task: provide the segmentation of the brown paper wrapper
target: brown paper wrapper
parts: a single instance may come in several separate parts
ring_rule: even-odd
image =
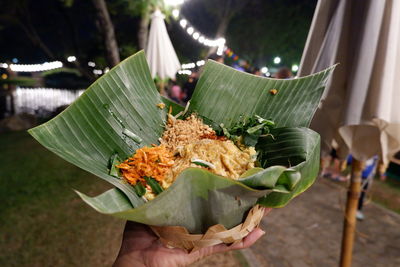
[[[177,226],[150,226],[157,236],[159,236],[160,240],[166,247],[173,248],[180,248],[185,250],[188,252],[192,252],[202,248],[211,246],[223,243],[228,244],[234,244],[240,242],[245,237],[254,229],[259,226],[264,213],[264,209],[258,205],[255,205],[249,212],[244,222],[231,229],[227,230],[223,225],[219,224],[209,227],[205,234],[190,234],[185,227]]]

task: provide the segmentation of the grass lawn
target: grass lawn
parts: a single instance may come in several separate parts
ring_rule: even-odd
[[[95,195],[104,191],[110,187],[100,179],[68,163],[42,147],[25,132],[0,134],[0,266],[110,266],[114,260],[119,247],[124,221],[97,213],[79,199],[72,189],[77,189],[90,195]]]

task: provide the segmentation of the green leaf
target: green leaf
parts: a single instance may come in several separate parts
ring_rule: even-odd
[[[117,178],[120,177],[120,170],[115,166],[121,163],[121,161],[118,155],[119,154],[115,154],[111,156],[110,161],[110,170],[109,174],[112,176],[117,177]]]
[[[162,100],[165,105],[166,105],[165,110],[169,112],[170,106],[172,110],[172,115],[175,115],[179,113],[179,112],[185,110],[183,109],[185,108],[171,100],[164,97],[162,97]]]
[[[270,131],[273,137],[260,137],[257,147],[263,169],[242,177],[243,182],[221,177],[199,168],[189,168],[182,172],[170,188],[162,192],[153,200],[146,203],[137,194],[135,188],[122,180],[109,175],[109,158],[116,153],[123,159],[132,155],[137,148],[157,143],[163,131],[169,106],[173,106],[173,115],[184,109],[159,95],[151,78],[145,57],[143,52],[139,52],[122,62],[96,81],[70,107],[53,119],[29,131],[44,146],[64,159],[112,184],[116,187],[94,198],[78,193],[84,201],[100,212],[135,221],[152,225],[180,225],[186,227],[191,233],[200,233],[213,224],[220,223],[229,228],[240,223],[250,208],[258,202],[266,206],[275,207],[282,206],[310,186],[315,179],[319,166],[319,135],[310,130],[297,126],[307,127],[312,117],[332,68],[307,77],[291,80],[278,80],[258,77],[240,72],[211,61],[207,63],[192,98],[189,110],[207,118],[215,124],[228,128],[235,124],[243,116],[250,116],[256,115],[273,120],[278,128]],[[280,92],[275,95],[268,94],[271,88],[275,88]],[[156,106],[160,103],[165,103],[167,107],[162,110]]]
[[[244,136],[244,140],[243,140],[245,145],[247,146],[251,146],[253,147],[257,144],[259,136],[260,136],[261,132],[257,134],[245,134]]]
[[[150,177],[144,177],[146,182],[151,188],[153,192],[157,195],[160,194],[163,190],[161,186],[159,184],[154,178]]]
[[[177,180],[173,183],[171,187],[164,191],[154,199],[135,209],[131,208],[121,210],[116,202],[120,202],[124,206],[128,205],[126,198],[123,197],[121,192],[113,189],[99,196],[92,198],[80,193],[83,200],[99,212],[112,215],[121,218],[151,225],[163,226],[170,225],[180,225],[185,227],[192,233],[202,233],[211,226],[217,224],[221,224],[226,227],[231,228],[241,223],[244,215],[252,206],[254,206],[259,198],[271,192],[271,190],[254,190],[239,182],[228,178],[217,176],[206,170],[198,168],[188,168],[182,172]]]
[[[134,187],[135,191],[139,197],[143,197],[141,196],[145,195],[146,191],[146,189],[141,182],[138,182]]]
[[[334,66],[315,74],[305,77],[281,80],[258,77],[253,75],[238,71],[214,61],[209,60],[205,66],[192,97],[189,109],[195,111],[219,124],[223,123],[225,128],[229,128],[235,124],[242,116],[249,117],[256,115],[273,120],[277,127],[308,127],[311,120],[318,105],[326,84],[327,80],[334,68]],[[269,93],[269,89],[277,89],[279,93],[275,95]]]
[[[75,165],[102,178],[121,190],[130,200],[134,206],[142,205],[143,201],[136,194],[132,186],[110,175],[108,171],[108,163],[110,156],[116,153],[122,158],[127,158],[139,147],[156,143],[162,133],[166,117],[166,109],[161,110],[156,105],[163,102],[152,80],[145,57],[143,52],[140,52],[122,62],[96,81],[70,106],[58,116],[48,122],[30,130],[29,133],[44,146],[61,157]],[[144,141],[139,144],[122,133],[126,129],[138,136]]]
[[[319,169],[320,153],[320,136],[315,132],[307,128],[277,128],[272,131],[274,139],[269,136],[260,139],[257,149],[262,152],[259,156],[259,160],[263,167],[267,169],[272,168],[277,165],[289,166],[290,168],[285,171],[283,176],[279,177],[277,183],[285,187],[291,192],[288,194],[272,193],[260,199],[259,203],[265,206],[274,207],[281,207],[287,204],[290,200],[310,187],[317,177]]]
[[[240,179],[241,182],[252,188],[256,188],[260,189],[267,188],[274,188],[277,184],[279,178],[287,169],[287,167],[283,166],[272,166],[245,178]]]
[[[264,127],[264,125],[262,124],[258,125],[257,125],[248,129],[247,128],[247,133],[252,134],[256,133],[258,131],[262,130]]]

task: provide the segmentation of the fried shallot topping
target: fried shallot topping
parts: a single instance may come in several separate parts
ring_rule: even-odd
[[[176,120],[173,116],[169,115],[168,123],[165,130],[160,142],[173,152],[178,147],[184,146],[202,139],[217,139],[217,136],[214,130],[209,126],[204,124],[202,120],[193,114],[184,120]]]

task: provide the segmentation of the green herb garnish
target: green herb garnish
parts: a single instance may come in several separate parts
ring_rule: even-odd
[[[146,193],[146,189],[141,182],[137,182],[137,183],[134,187],[134,189],[138,196],[141,197]]]
[[[215,169],[215,166],[213,164],[203,160],[199,159],[192,159],[191,162],[197,165],[208,168]]]
[[[119,158],[118,154],[115,154],[110,157],[109,166],[110,170],[109,175],[119,178],[121,176],[119,168],[116,167],[117,164],[118,166],[121,162],[120,158]]]
[[[151,187],[153,192],[158,195],[159,194],[163,191],[163,189],[160,185],[155,179],[151,177],[147,177],[145,176],[144,178],[147,184]]]
[[[249,117],[241,116],[238,122],[228,129],[224,129],[224,133],[225,136],[235,142],[238,146],[242,145],[255,147],[257,143],[260,136],[270,135],[270,130],[275,127],[275,123],[273,121],[265,119],[257,115],[253,115],[255,116]],[[225,132],[229,132],[227,135]]]

